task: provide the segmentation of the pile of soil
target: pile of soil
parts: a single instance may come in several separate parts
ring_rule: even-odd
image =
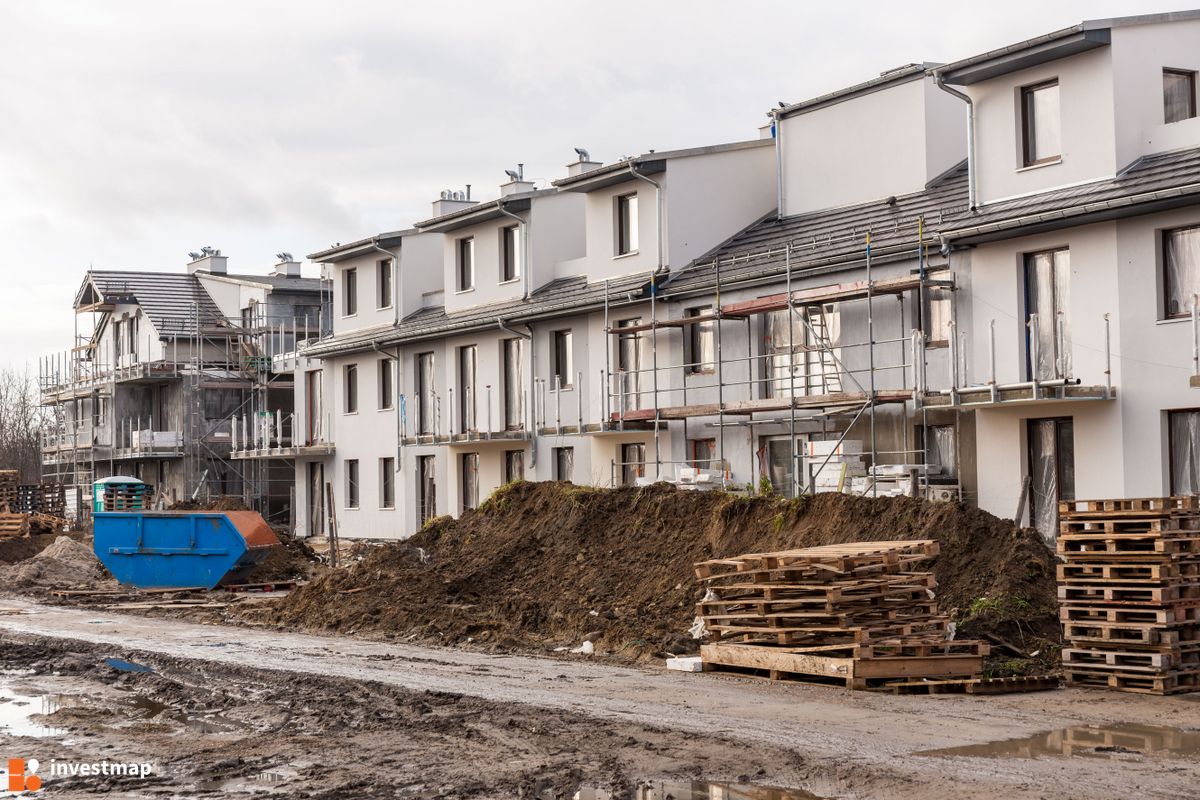
[[[187,499],[178,501],[167,506],[167,510],[214,511],[230,511],[253,510],[241,500],[243,499],[233,496],[222,496],[213,500],[204,502]]]
[[[0,572],[0,591],[31,591],[66,588],[76,589],[87,588],[117,588],[117,583],[104,568],[94,554],[90,546],[68,536],[60,535],[50,545],[31,557],[17,563]]]
[[[294,581],[308,581],[325,569],[321,557],[302,541],[292,536],[276,532],[281,544],[277,547],[273,547],[262,561],[250,568],[233,576],[232,582],[259,583]]]
[[[664,484],[644,488],[596,489],[561,483],[521,483],[498,490],[482,507],[456,520],[442,517],[405,542],[374,548],[362,561],[314,580],[275,606],[266,621],[281,626],[453,644],[471,643],[497,649],[572,647],[587,639],[598,649],[633,658],[694,651],[697,644],[686,635],[700,593],[692,571],[694,562],[714,557],[861,540],[932,538],[940,542],[941,554],[933,564],[941,607],[960,620],[959,637],[992,635],[1025,652],[1059,638],[1053,557],[1037,533],[965,505],[900,498],[867,498],[828,493],[794,500],[681,491]]]
[[[25,560],[32,557],[52,544],[58,538],[59,534],[48,533],[28,536],[18,536],[0,539],[0,564],[11,564]]]

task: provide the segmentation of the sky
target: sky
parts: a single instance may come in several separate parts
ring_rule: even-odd
[[[426,219],[440,190],[471,186],[474,199],[490,199],[517,163],[541,187],[561,176],[579,146],[604,163],[638,153],[755,138],[769,108],[854,84],[909,62],[952,61],[1090,19],[1183,9],[1196,4],[1156,0],[1008,0],[1002,3],[894,2],[722,2],[687,0],[409,3],[293,0],[91,0],[0,0],[0,367],[36,365],[38,357],[73,345],[73,297],[87,268],[183,271],[189,251],[212,245],[229,257],[230,271],[265,274],[281,250],[298,256]]]

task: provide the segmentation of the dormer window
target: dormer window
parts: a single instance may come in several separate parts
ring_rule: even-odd
[[[1026,167],[1055,162],[1061,159],[1061,125],[1059,85],[1057,79],[1021,89],[1023,148],[1023,162]]]
[[[638,198],[636,193],[618,196],[616,200],[616,255],[620,256],[637,252],[639,244],[638,219]]]
[[[1196,71],[1163,69],[1164,122],[1168,124],[1197,117],[1196,88]]]
[[[457,290],[461,292],[473,289],[475,285],[474,254],[474,241],[473,236],[457,240]]]

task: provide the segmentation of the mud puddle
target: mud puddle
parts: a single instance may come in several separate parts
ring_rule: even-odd
[[[0,685],[0,732],[13,736],[40,738],[63,737],[66,729],[55,727],[33,718],[52,714],[62,708],[78,705],[81,699],[70,695],[29,693],[4,685]]]
[[[1108,726],[1077,726],[1035,734],[1027,738],[1000,740],[980,744],[916,752],[915,755],[932,756],[956,756],[990,758],[1092,757],[1109,757],[1115,754],[1138,754],[1165,753],[1172,756],[1200,757],[1200,732],[1192,732],[1173,727],[1125,724]]]
[[[820,800],[818,796],[801,790],[780,788],[744,783],[730,783],[702,781],[684,782],[639,782],[632,796],[633,800],[727,800],[732,797],[741,800]],[[574,800],[612,800],[618,796],[603,789],[585,788],[575,793]]]

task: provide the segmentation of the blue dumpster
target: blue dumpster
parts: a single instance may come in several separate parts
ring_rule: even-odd
[[[127,511],[94,513],[94,551],[98,558],[120,583],[139,588],[214,588],[223,580],[260,562],[280,542],[260,515],[252,511]]]

